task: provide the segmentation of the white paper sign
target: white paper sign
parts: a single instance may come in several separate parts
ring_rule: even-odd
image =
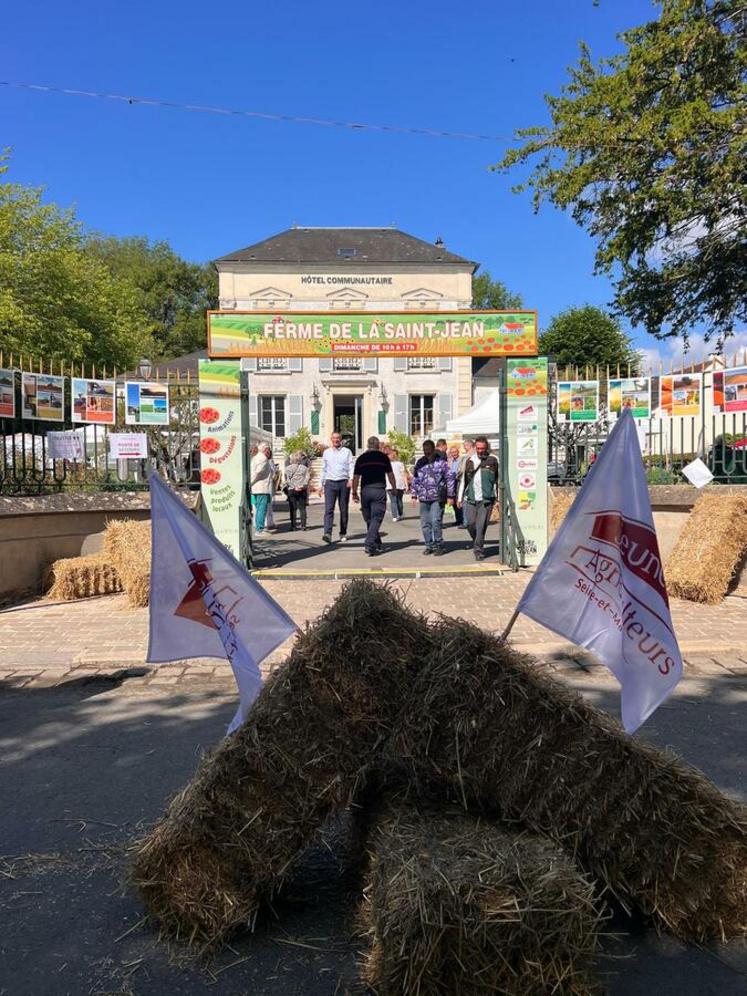
[[[713,480],[713,475],[707,466],[700,458],[696,459],[684,467],[682,470],[683,475],[697,488],[702,488]]]
[[[143,459],[148,456],[147,435],[143,433],[109,433],[110,455],[112,459]]]
[[[83,441],[80,435],[73,431],[47,432],[47,452],[50,459],[55,460],[66,459],[72,461],[80,461],[83,457]]]

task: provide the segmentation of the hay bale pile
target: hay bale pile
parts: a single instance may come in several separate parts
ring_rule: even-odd
[[[117,572],[102,553],[91,555],[57,560],[50,566],[45,585],[48,589],[46,597],[52,600],[65,601],[118,592],[123,589]]]
[[[264,687],[243,726],[203,761],[193,782],[172,801],[164,817],[136,849],[129,880],[166,932],[194,943],[213,945],[238,926],[251,925],[263,900],[272,897],[313,835],[333,812],[346,808],[355,797],[389,730],[386,720],[419,665],[418,642],[426,625],[420,618],[405,612],[389,588],[354,582],[312,628],[299,637],[289,660]]]
[[[136,607],[148,606],[150,587],[151,550],[151,527],[149,522],[129,519],[109,521],[104,536],[102,553],[106,560],[114,567],[131,606]]]
[[[718,604],[726,595],[730,585],[747,556],[747,496],[709,493],[699,498],[681,530],[665,570],[669,593],[677,597],[706,604]]]
[[[553,536],[563,522],[578,493],[579,489],[575,487],[552,487],[550,490],[550,535]]]
[[[359,918],[369,945],[362,976],[379,996],[489,996],[498,992],[510,996],[584,996],[594,990],[592,969],[602,917],[594,901],[594,886],[579,873],[572,860],[546,839],[517,833],[455,811],[421,810],[404,802],[391,802],[378,817],[368,844],[370,865]]]
[[[389,589],[364,580],[351,582],[318,622],[299,637],[287,663],[265,686],[243,726],[202,763],[194,781],[171,803],[164,817],[137,847],[129,879],[165,931],[196,944],[218,944],[236,927],[252,925],[263,901],[272,897],[325,820],[356,803],[368,828],[372,858],[367,923],[374,943],[366,971],[381,993],[416,992],[583,993],[596,919],[585,883],[572,866],[588,871],[603,889],[652,917],[655,925],[689,941],[747,934],[747,819],[744,808],[725,797],[698,771],[624,733],[619,725],[500,642],[463,622],[432,623],[410,612]],[[485,965],[499,952],[513,952],[498,990],[454,988],[454,945],[464,966]],[[491,887],[518,902],[523,888],[533,915],[508,927]],[[411,810],[388,817],[380,802],[395,783]],[[565,964],[567,988],[544,986]],[[466,814],[457,826],[447,811],[456,805]],[[413,988],[415,978],[434,980],[430,989]],[[465,921],[455,932],[445,926],[446,917]],[[438,810],[421,819],[416,810],[427,806]],[[421,843],[429,834],[437,842],[424,852]],[[420,876],[406,897],[408,876]],[[539,947],[547,948],[547,960],[536,960]]]
[[[437,653],[414,684],[409,705],[400,710],[398,729],[386,749],[399,765],[406,764],[406,780],[428,795],[441,793],[471,808],[496,813],[556,840],[624,904],[635,906],[679,938],[697,942],[747,933],[747,809],[724,796],[707,778],[674,757],[624,733],[619,724],[545,673],[537,665],[468,623],[445,621],[436,628]]]

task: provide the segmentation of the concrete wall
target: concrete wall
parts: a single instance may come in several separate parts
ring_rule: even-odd
[[[0,498],[0,602],[20,593],[40,593],[45,572],[51,563],[58,559],[90,554],[100,549],[104,531],[108,521],[121,518],[150,519],[149,493],[132,494],[52,495],[29,498]]]

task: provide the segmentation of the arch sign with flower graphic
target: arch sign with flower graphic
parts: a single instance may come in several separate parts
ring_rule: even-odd
[[[280,314],[272,312],[209,311],[207,315],[208,327],[208,355],[214,359],[351,355],[385,356],[408,355],[433,356],[535,356],[537,352],[537,313],[532,311],[376,312],[297,312]]]

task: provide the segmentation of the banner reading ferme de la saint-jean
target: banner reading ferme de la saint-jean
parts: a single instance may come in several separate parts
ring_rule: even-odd
[[[260,312],[210,311],[208,315],[208,353],[214,359],[248,357],[292,357],[345,355],[510,356],[531,356],[537,354],[537,314],[533,311],[385,312]]]

